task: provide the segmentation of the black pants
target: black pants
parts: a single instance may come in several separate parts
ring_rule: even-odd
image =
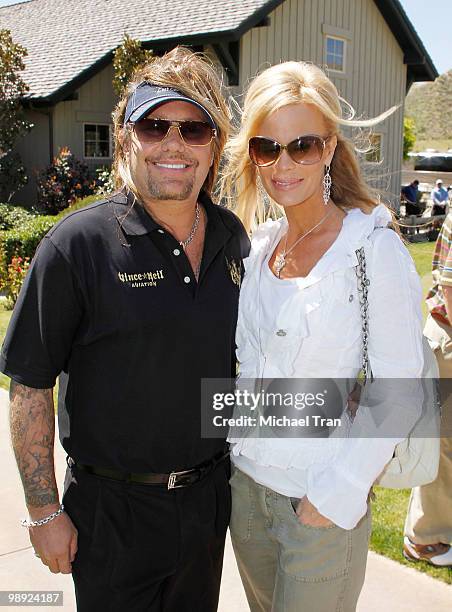
[[[229,462],[228,458],[202,481],[188,487],[169,490],[164,486],[127,484],[100,478],[72,468],[72,473],[68,470],[63,501],[68,514],[78,530],[78,551],[73,566],[73,576],[78,611],[83,612],[213,612],[217,610],[223,558],[225,536],[230,517]]]
[[[446,204],[442,205],[433,204],[431,216],[444,215],[446,212]]]
[[[417,215],[421,213],[421,209],[419,205],[415,203],[413,203],[406,201],[405,204],[405,212],[406,216],[413,215]]]

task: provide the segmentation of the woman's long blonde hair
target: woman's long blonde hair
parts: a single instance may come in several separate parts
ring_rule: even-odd
[[[290,61],[270,67],[257,76],[250,84],[245,98],[240,127],[236,134],[227,142],[225,149],[225,161],[220,180],[219,194],[241,219],[248,231],[252,230],[257,224],[262,222],[279,208],[264,192],[258,181],[258,170],[248,156],[248,141],[253,136],[258,135],[259,126],[270,114],[283,107],[299,103],[310,103],[322,113],[329,134],[337,136],[337,146],[331,164],[332,187],[331,197],[335,204],[344,209],[358,207],[367,213],[380,202],[378,194],[367,185],[362,175],[354,146],[339,130],[340,125],[364,128],[369,128],[384,120],[396,110],[396,106],[375,118],[367,120],[353,120],[354,109],[340,97],[335,86],[320,68],[310,63]],[[343,118],[342,105],[348,106],[350,118]]]

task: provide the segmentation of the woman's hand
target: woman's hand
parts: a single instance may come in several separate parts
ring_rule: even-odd
[[[332,521],[320,514],[314,505],[311,504],[306,495],[299,500],[300,501],[297,507],[296,512],[299,522],[302,524],[313,527],[329,527],[335,525]]]

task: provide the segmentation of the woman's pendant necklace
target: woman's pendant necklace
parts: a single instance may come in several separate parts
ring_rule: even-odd
[[[281,253],[277,254],[275,259],[274,266],[277,277],[280,278],[280,274],[282,270],[285,266],[286,265],[285,258],[286,253],[283,250]]]
[[[305,233],[300,236],[288,250],[287,247],[287,234],[286,232],[284,247],[281,253],[278,253],[275,258],[274,267],[277,277],[280,278],[281,271],[282,271],[286,264],[286,258],[289,253],[306,237],[324,222],[331,213],[333,209],[332,207],[318,223]]]

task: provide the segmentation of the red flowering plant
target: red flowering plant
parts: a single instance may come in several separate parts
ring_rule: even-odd
[[[37,183],[38,195],[37,208],[39,212],[46,214],[56,214],[66,208],[76,200],[94,193],[96,186],[96,180],[89,177],[89,173],[88,166],[76,158],[67,147],[63,147],[50,165],[37,174]]]
[[[30,258],[28,257],[14,256],[8,266],[5,282],[3,283],[7,293],[7,308],[13,308],[16,302],[30,264]]]

